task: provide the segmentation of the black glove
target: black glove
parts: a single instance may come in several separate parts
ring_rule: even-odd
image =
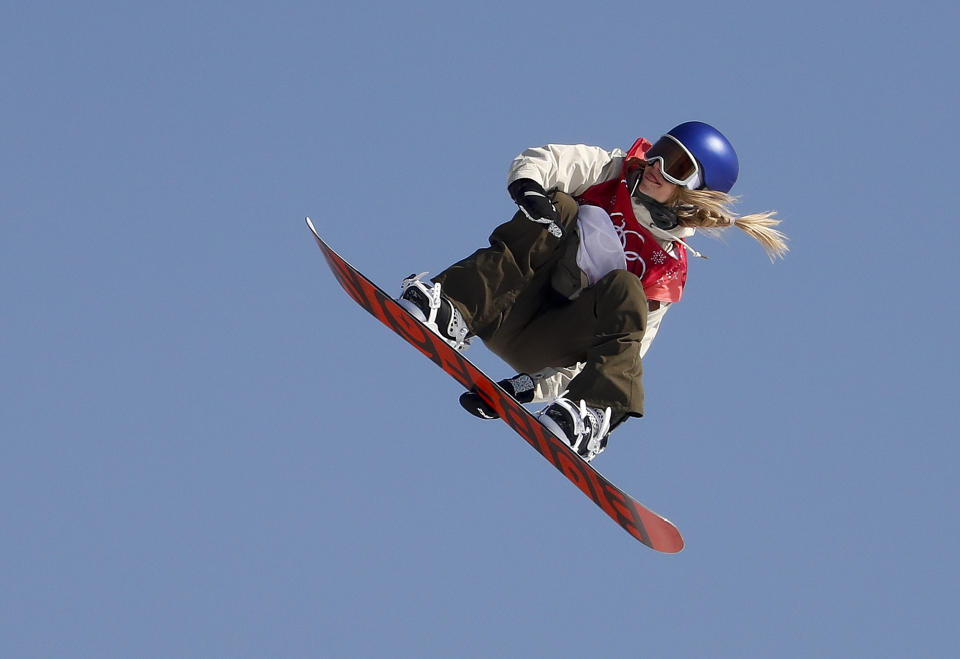
[[[545,189],[538,183],[531,179],[519,179],[508,185],[508,191],[511,197],[530,220],[545,225],[548,231],[557,237],[562,237],[562,232],[559,225],[559,214],[547,195]]]

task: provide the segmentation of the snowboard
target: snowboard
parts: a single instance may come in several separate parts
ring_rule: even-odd
[[[477,392],[500,416],[506,423],[618,524],[640,542],[659,552],[676,553],[683,548],[684,542],[678,530],[670,521],[648,509],[615,486],[539,422],[534,415],[508,394],[465,357],[422,324],[388,295],[342,258],[322,239],[309,217],[306,222],[334,275],[344,290],[353,300],[430,359],[468,390]]]

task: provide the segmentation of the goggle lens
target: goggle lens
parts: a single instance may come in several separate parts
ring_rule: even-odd
[[[678,185],[686,186],[694,180],[698,173],[698,166],[696,162],[683,145],[672,136],[664,135],[646,152],[644,157],[646,161],[651,162],[658,159],[661,161],[661,172],[667,180]]]

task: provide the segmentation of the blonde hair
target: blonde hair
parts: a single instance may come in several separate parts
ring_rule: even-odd
[[[674,205],[678,220],[680,225],[700,229],[709,234],[735,225],[760,244],[772,262],[779,258],[783,258],[788,251],[787,236],[776,228],[782,221],[775,217],[777,211],[770,211],[746,215],[737,215],[730,209],[739,199],[727,193],[709,190],[690,190],[678,187],[672,198],[667,202]]]

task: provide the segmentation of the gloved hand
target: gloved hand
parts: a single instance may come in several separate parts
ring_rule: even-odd
[[[508,185],[508,191],[511,197],[530,220],[545,225],[548,231],[558,238],[562,236],[562,231],[558,223],[559,219],[559,214],[541,185],[532,179],[519,179]]]

